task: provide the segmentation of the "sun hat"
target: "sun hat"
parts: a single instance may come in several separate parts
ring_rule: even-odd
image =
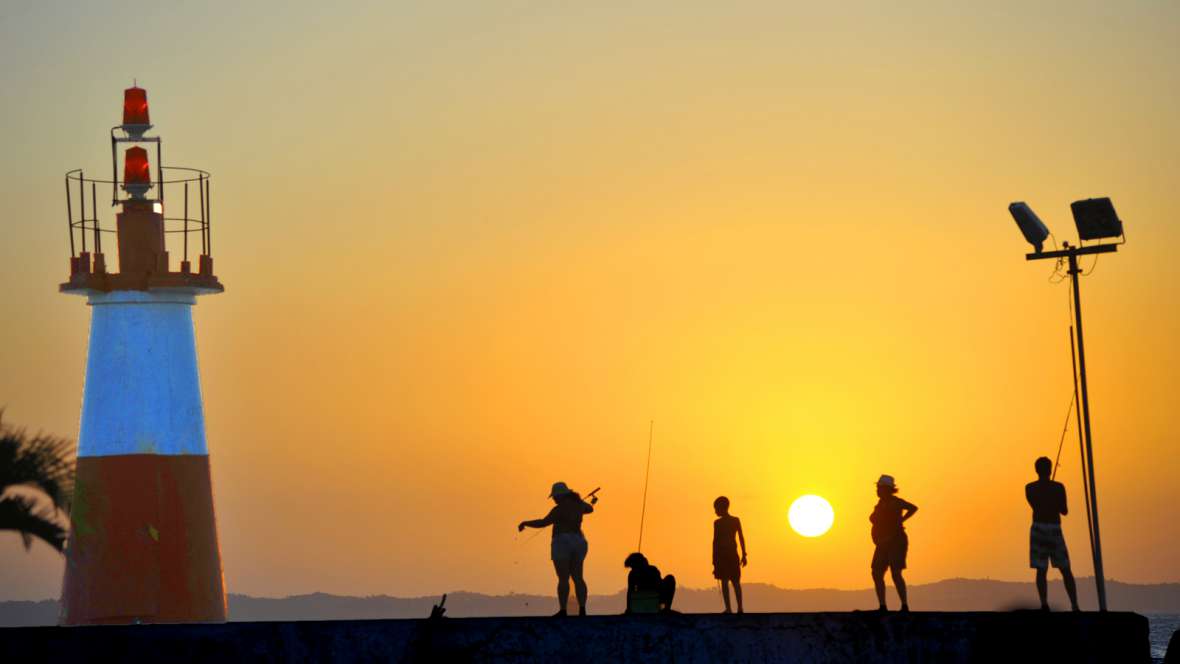
[[[557,482],[552,485],[550,496],[548,497],[554,497],[566,494],[573,493],[564,482]]]
[[[882,474],[877,481],[877,486],[886,486],[892,488],[896,488],[895,480],[893,476],[885,474]]]

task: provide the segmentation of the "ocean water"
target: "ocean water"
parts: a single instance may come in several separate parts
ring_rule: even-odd
[[[1149,620],[1150,628],[1151,655],[1155,659],[1162,662],[1170,640],[1174,632],[1180,628],[1180,614],[1150,614],[1145,614]]]

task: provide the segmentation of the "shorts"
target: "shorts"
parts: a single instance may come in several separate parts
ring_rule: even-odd
[[[1054,568],[1061,570],[1070,568],[1069,556],[1060,524],[1033,522],[1030,531],[1030,567],[1042,570],[1047,570],[1050,562]]]
[[[908,537],[904,532],[900,535],[876,545],[871,564],[872,571],[883,571],[887,568],[897,571],[905,569],[908,550]]]
[[[741,567],[739,558],[736,549],[725,551],[715,551],[713,558],[713,575],[715,579],[740,582],[741,576]]]
[[[588,552],[588,542],[581,533],[562,533],[553,535],[551,542],[551,561],[563,561],[572,560],[576,561],[583,560]]]

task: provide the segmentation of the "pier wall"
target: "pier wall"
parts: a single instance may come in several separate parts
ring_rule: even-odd
[[[508,662],[528,661],[593,662],[1002,662],[1007,661],[1150,662],[1147,618],[1133,613],[979,613],[816,613],[724,615],[700,614],[566,618],[472,618],[431,620],[374,620],[17,628],[0,629],[0,661],[89,661],[98,653],[107,661],[167,661],[175,663],[222,661],[283,662],[383,662],[387,661]]]

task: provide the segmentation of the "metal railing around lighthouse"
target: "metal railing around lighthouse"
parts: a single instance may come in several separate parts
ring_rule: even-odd
[[[170,256],[179,256],[181,272],[191,265],[190,255],[211,256],[211,202],[210,173],[199,169],[165,166],[162,170],[164,180],[152,184],[158,189],[155,204],[162,207],[166,249]],[[114,219],[118,201],[114,209],[104,214],[99,213],[97,193],[99,185],[117,187],[122,182],[86,177],[80,168],[66,172],[65,179],[67,212],[71,254],[71,259],[77,259],[81,255],[103,255],[104,235],[113,237],[116,232]],[[95,271],[117,272],[112,265],[95,265]],[[166,192],[168,204],[163,203]],[[111,255],[117,259],[117,250]]]

